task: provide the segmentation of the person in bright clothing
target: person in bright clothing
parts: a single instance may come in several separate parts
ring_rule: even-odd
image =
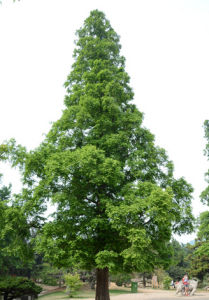
[[[188,296],[189,294],[189,279],[187,274],[186,273],[182,279],[183,284],[185,289],[185,295]]]

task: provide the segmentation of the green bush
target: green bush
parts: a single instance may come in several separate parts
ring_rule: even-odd
[[[52,277],[46,276],[42,278],[42,283],[50,286],[55,286],[59,283],[57,283],[57,279]]]
[[[67,287],[66,290],[67,294],[68,292],[69,297],[72,297],[73,296],[75,292],[79,290],[83,284],[83,283],[80,279],[79,273],[78,275],[77,273],[73,275],[74,274],[67,273],[69,274],[64,275],[64,279]]]
[[[41,280],[41,283],[48,285],[54,286],[58,285],[59,278],[60,276],[61,270],[58,269],[52,266],[48,263],[43,263],[41,273],[40,271],[37,277]]]
[[[163,280],[163,288],[167,290],[171,289],[170,288],[170,285],[172,280],[170,276],[165,276]]]
[[[111,280],[118,286],[126,285],[131,283],[131,276],[130,274],[122,273],[118,273],[120,274],[115,274],[111,276]]]
[[[41,291],[43,291],[41,287],[36,285],[33,281],[26,279],[22,277],[16,277],[8,276],[10,277],[0,278],[0,295],[1,295],[6,299],[12,300],[13,299],[20,297],[24,295],[34,295],[36,298]]]
[[[209,286],[209,274],[207,274],[203,277],[202,281],[199,280],[198,285],[199,288],[204,288],[208,286]],[[191,278],[194,279],[198,280],[197,278]]]

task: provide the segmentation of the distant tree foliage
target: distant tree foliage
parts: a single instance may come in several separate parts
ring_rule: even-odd
[[[191,246],[192,251],[191,255],[188,256],[188,258],[191,262],[191,264],[190,271],[191,275],[196,277],[200,280],[202,281],[207,274],[209,277],[209,211],[205,211],[200,214],[199,221],[199,225],[197,234],[197,238],[195,242],[194,246]]]
[[[190,245],[181,244],[176,240],[172,240],[171,245],[173,254],[172,255],[172,263],[170,267],[166,270],[171,278],[175,281],[178,281],[183,278],[183,277],[190,269],[190,259],[188,260],[187,258],[188,256],[192,251],[189,246]]]
[[[205,179],[208,184],[208,186],[201,194],[201,198],[202,202],[208,205],[209,205],[209,169],[205,174]],[[204,128],[206,141],[206,145],[204,153],[205,155],[208,159],[209,161],[209,120],[206,120],[204,123]]]

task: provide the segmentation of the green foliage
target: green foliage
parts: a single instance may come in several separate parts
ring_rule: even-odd
[[[204,276],[202,282],[198,283],[198,287],[200,288],[204,288],[209,286],[209,272],[205,275]]]
[[[208,275],[209,263],[209,212],[207,211],[206,211],[201,213],[199,218],[198,221],[199,225],[197,234],[197,238],[194,245],[190,246],[191,250],[191,252],[187,259],[191,261],[190,274],[195,277],[202,281],[204,277]]]
[[[0,295],[4,295],[4,299],[8,299],[11,300],[20,297],[24,295],[35,295],[37,298],[38,294],[42,291],[42,288],[30,280],[20,277],[3,277],[5,278],[0,278]]]
[[[83,284],[78,273],[74,274],[73,274],[67,273],[69,274],[64,275],[64,279],[67,286],[67,289],[66,290],[69,295],[69,297],[72,297],[76,291],[77,291],[81,288]]]
[[[198,253],[198,249],[195,251],[194,252],[193,257],[190,256],[191,261],[191,265],[190,274],[192,277],[196,277],[197,278],[201,281],[202,281],[204,277],[208,275],[209,264],[209,260],[208,255],[199,255]]]
[[[42,263],[41,268],[42,268],[41,270],[36,276],[40,281],[41,279],[41,283],[53,286],[59,285],[58,284],[61,280],[63,277],[63,273],[65,272],[61,270],[54,267],[47,263]]]
[[[10,206],[4,203],[0,203],[0,211],[2,217],[0,221],[0,244],[1,242],[0,251],[0,265],[2,265],[1,272],[8,272],[11,268],[13,275],[16,271],[14,270],[23,269],[27,265],[29,266],[33,260],[33,251],[30,240],[31,238],[31,234],[30,229],[28,225],[26,217],[22,211],[19,205],[14,205]]]
[[[191,254],[191,247],[190,247],[187,245],[181,244],[177,241],[176,240],[172,240],[171,244],[172,250],[172,262],[171,266],[167,269],[166,270],[171,278],[175,281],[179,281],[185,274],[190,268],[190,264],[191,260],[186,258],[189,256],[187,255]]]
[[[188,269],[189,268],[185,268],[178,265],[180,264],[176,265],[171,265],[167,271],[169,275],[175,282],[181,280],[185,274]]]
[[[163,288],[167,290],[171,289],[170,288],[170,286],[172,278],[170,276],[166,276],[165,278],[164,276],[163,283]]]
[[[158,282],[159,284],[163,284],[163,282],[164,278],[168,275],[166,271],[164,269],[160,268],[156,268],[154,271],[154,275],[158,276],[157,277]]]
[[[204,125],[205,137],[207,142],[206,143],[204,154],[209,160],[209,120],[205,120]],[[206,204],[209,205],[209,184],[206,189],[201,193],[200,198],[201,196],[201,201]],[[209,183],[209,169],[205,174],[205,178],[207,183]]]
[[[209,211],[204,211],[206,212],[202,212],[199,217],[198,222],[199,228],[198,226],[198,231],[197,236],[198,240],[203,241],[209,241]]]
[[[40,277],[42,283],[48,285],[52,286],[56,286],[57,284],[57,279],[44,272],[41,272]]]
[[[3,186],[0,189],[0,216],[1,214],[0,223],[0,275],[7,274],[25,275],[29,275],[29,270],[32,266],[33,254],[29,240],[31,235],[28,224],[27,219],[22,209],[21,205],[14,200],[11,196],[11,185],[7,186],[9,187]]]
[[[201,213],[198,221],[199,225],[196,242],[193,248],[194,254],[193,252],[193,257],[191,257],[192,261],[192,266],[191,270],[192,274],[196,276],[201,280],[207,276],[208,276],[209,261],[208,256],[209,258],[209,211],[204,211],[206,212]],[[204,152],[205,156],[209,159],[209,119],[204,122],[205,137],[207,142],[206,143],[205,151]],[[209,184],[208,186],[201,194],[201,198],[202,202],[208,205],[209,205]],[[205,178],[207,183],[209,183],[209,169],[205,174]],[[195,267],[195,270],[192,269]]]
[[[126,273],[117,273],[119,274],[115,274],[111,275],[111,281],[115,282],[117,286],[121,286],[123,285],[125,286],[131,283],[131,275]]]

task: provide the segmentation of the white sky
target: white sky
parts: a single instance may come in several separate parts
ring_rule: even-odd
[[[110,21],[112,26],[121,37],[122,49],[121,53],[126,59],[126,69],[131,79],[131,84],[135,93],[135,102],[140,111],[144,112],[145,116],[144,125],[150,129],[155,135],[157,144],[166,149],[170,158],[174,163],[176,177],[184,176],[195,188],[193,206],[195,217],[202,211],[208,209],[200,204],[199,195],[206,186],[204,179],[204,174],[209,167],[207,160],[203,155],[204,143],[203,121],[209,117],[209,0],[132,0],[128,1],[118,0],[22,0],[14,3],[10,0],[2,0],[0,7],[0,143],[13,137],[21,144],[31,149],[39,145],[43,138],[43,134],[49,132],[50,122],[55,121],[61,116],[65,91],[63,85],[69,73],[73,62],[72,55],[74,47],[75,31],[83,25],[84,19],[88,17],[91,10],[96,9],[102,10]],[[15,192],[19,187],[16,173],[9,170],[7,166],[1,164],[0,172],[4,174],[4,183],[13,182]],[[181,237],[182,242],[190,241],[195,235]]]

